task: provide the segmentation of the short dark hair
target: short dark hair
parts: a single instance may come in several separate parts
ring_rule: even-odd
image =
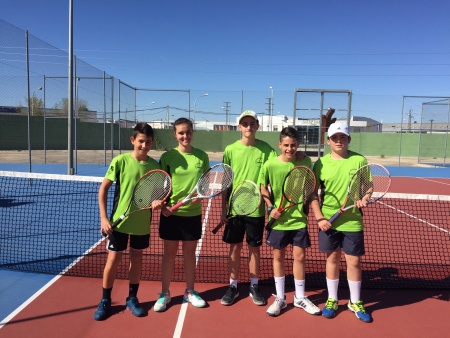
[[[148,137],[154,138],[154,133],[153,129],[148,123],[144,122],[141,122],[137,123],[133,130],[133,138],[136,138],[138,133],[146,135]]]
[[[188,124],[191,129],[193,129],[193,124],[191,120],[187,118],[181,117],[174,121],[173,128],[175,132],[176,130],[176,126],[183,124]]]
[[[291,127],[286,127],[282,129],[280,133],[280,142],[281,142],[283,138],[288,137],[292,138],[298,141],[299,141],[298,132],[295,128]]]

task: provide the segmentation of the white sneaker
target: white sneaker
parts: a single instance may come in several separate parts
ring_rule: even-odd
[[[268,315],[274,317],[279,315],[282,309],[285,309],[287,306],[285,299],[281,299],[279,298],[275,295],[272,295],[276,297],[274,303],[270,306],[266,312]]]
[[[166,310],[166,307],[169,302],[170,304],[171,299],[170,294],[169,292],[161,292],[159,297],[153,308],[155,312],[161,312]]]
[[[308,297],[306,296],[302,298],[297,298],[294,294],[294,298],[293,305],[296,307],[304,309],[307,313],[315,315],[319,315],[321,314],[321,310],[314,304],[310,301]]]
[[[200,297],[198,292],[194,290],[191,292],[185,292],[184,297],[183,296],[184,301],[189,302],[194,306],[200,308],[202,308],[206,306],[206,302]]]

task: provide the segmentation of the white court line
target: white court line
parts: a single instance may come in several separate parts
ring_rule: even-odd
[[[0,329],[10,321],[40,295],[50,287],[62,276],[81,260],[89,253],[97,247],[105,238],[102,238],[90,248],[87,250],[80,256],[76,259],[57,275],[48,282],[29,298],[17,308],[9,315],[0,322]]]
[[[415,177],[418,179],[421,179],[427,181],[429,181],[435,183],[446,185],[450,186],[450,183],[442,182],[431,179],[419,177]]]
[[[177,338],[181,337],[182,330],[184,323],[188,305],[190,303],[183,301],[177,321],[173,337]],[[202,239],[203,239],[207,224],[208,224],[209,213],[211,209],[212,199],[213,198],[210,198],[206,209],[205,215],[202,226],[202,234],[200,240],[198,241],[195,254],[196,258],[196,266],[197,266],[201,250],[202,244]]]
[[[446,229],[439,227],[439,226],[422,219],[415,216],[397,208],[387,204],[382,201],[377,202],[383,205],[407,216],[414,219],[419,221],[429,226],[437,229],[449,235],[450,235],[450,231]],[[429,195],[425,195],[425,196],[446,197],[448,198],[443,199],[428,199],[431,200],[446,200],[446,201],[450,200],[450,196]],[[397,195],[395,194],[385,194],[388,195]],[[415,195],[416,197],[421,195]],[[415,199],[420,199],[418,198],[412,198]]]

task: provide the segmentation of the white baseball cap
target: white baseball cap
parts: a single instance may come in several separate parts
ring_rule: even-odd
[[[247,110],[243,112],[242,112],[238,119],[239,123],[240,123],[243,118],[248,116],[254,118],[258,123],[258,120],[256,112],[255,112],[251,110]]]
[[[335,134],[340,133],[350,136],[348,124],[341,122],[335,122],[329,126],[327,134],[329,138]]]

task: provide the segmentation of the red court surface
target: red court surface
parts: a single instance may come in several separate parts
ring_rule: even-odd
[[[121,280],[116,282],[113,294],[113,308],[115,313],[105,321],[97,322],[92,319],[100,294],[101,280],[73,277],[62,277],[52,286],[0,330],[0,336],[5,337],[189,337],[249,337],[253,336],[268,337],[292,337],[296,336],[337,337],[362,336],[367,337],[415,337],[438,336],[450,331],[450,323],[448,319],[450,290],[362,290],[368,310],[372,312],[374,322],[367,324],[359,321],[352,312],[346,309],[347,290],[341,289],[340,309],[335,319],[327,319],[321,316],[312,316],[301,310],[290,305],[277,317],[270,317],[265,313],[267,306],[259,307],[253,304],[246,292],[248,289],[246,285],[240,287],[241,294],[236,303],[228,307],[221,305],[220,300],[226,289],[224,285],[212,284],[197,284],[196,286],[210,306],[201,309],[195,308],[190,304],[182,305],[183,283],[174,283],[171,288],[172,302],[165,312],[157,313],[151,310],[160,288],[160,282],[142,282],[140,290],[140,300],[145,308],[150,309],[148,316],[141,318],[134,317],[129,310],[124,309],[124,300],[127,294],[128,281]],[[308,294],[311,300],[320,306],[324,305],[327,293],[323,290],[310,290]],[[293,290],[287,290],[287,300],[291,301],[293,297]],[[272,287],[264,287],[263,291],[269,298]]]
[[[149,312],[146,317],[136,319],[124,305],[128,290],[128,280],[116,280],[113,292],[113,313],[106,321],[97,322],[92,319],[101,296],[101,279],[62,276],[8,321],[0,330],[0,337],[150,337],[242,337],[246,336],[273,337],[313,336],[318,337],[347,337],[352,336],[375,337],[416,337],[441,336],[450,331],[449,311],[450,289],[441,290],[397,289],[362,289],[362,297],[368,310],[375,320],[368,324],[360,321],[345,307],[349,297],[347,285],[341,285],[339,292],[339,309],[335,319],[327,319],[321,316],[312,316],[290,304],[279,316],[274,318],[267,315],[266,310],[273,300],[270,294],[276,291],[273,286],[263,284],[262,289],[269,304],[261,307],[254,305],[248,295],[248,285],[240,284],[240,296],[232,306],[226,307],[219,303],[226,290],[227,279],[222,284],[212,283],[196,283],[196,288],[208,303],[208,308],[199,309],[181,302],[185,283],[178,282],[171,285],[172,302],[164,313],[155,313],[152,308],[161,286],[159,281],[142,281],[139,291],[139,300]],[[430,194],[449,195],[450,179],[415,179],[411,184],[411,178],[394,178],[390,193]],[[307,288],[307,293],[312,301],[322,308],[327,298],[327,290]],[[389,236],[405,237],[405,250],[414,251],[415,246],[422,243],[414,243],[414,238],[408,238],[399,230],[397,236],[394,230]],[[288,286],[286,293],[288,303],[292,302],[294,290]],[[421,260],[413,256],[407,263],[414,264]],[[324,269],[325,262],[316,263],[318,270]],[[450,276],[450,270],[444,274]]]

